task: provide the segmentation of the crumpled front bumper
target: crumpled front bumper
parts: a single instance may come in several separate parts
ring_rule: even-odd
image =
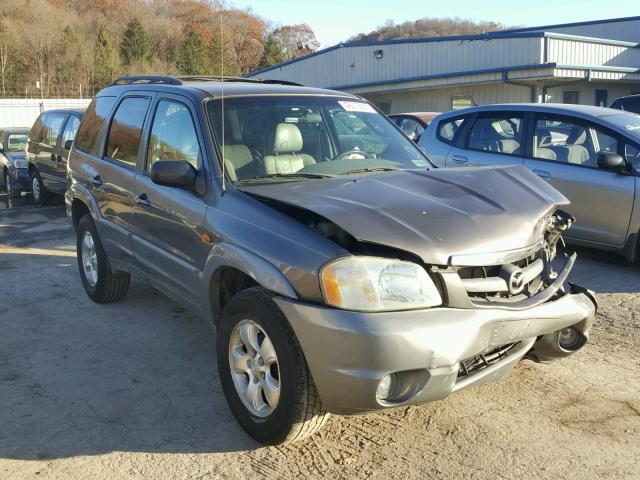
[[[414,311],[371,313],[351,312],[280,298],[274,299],[290,322],[303,350],[320,396],[326,409],[332,413],[351,414],[404,405],[419,404],[440,399],[469,386],[496,381],[508,374],[518,361],[531,350],[535,356],[537,341],[553,342],[554,332],[572,325],[587,339],[598,307],[589,291],[572,286],[570,292],[558,294],[555,299],[523,310],[438,308]],[[392,372],[402,372],[402,377],[415,384],[406,397],[391,403],[377,400],[376,390],[381,378]],[[467,376],[459,378],[460,362],[498,347],[517,342],[504,358]],[[573,353],[560,349],[544,348],[542,361],[562,357]]]

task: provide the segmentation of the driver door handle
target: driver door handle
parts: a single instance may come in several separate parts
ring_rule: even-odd
[[[101,179],[100,175],[96,175],[91,179],[91,183],[92,183],[94,187],[98,187],[102,186],[103,183]]]
[[[468,162],[468,158],[464,156],[460,155],[453,155],[452,160],[457,163],[463,164]]]
[[[533,173],[534,173],[544,180],[548,181],[551,180],[551,174],[547,171],[537,169],[533,169]]]
[[[150,202],[145,192],[136,197],[136,202],[139,206],[143,207],[147,207],[150,206]]]

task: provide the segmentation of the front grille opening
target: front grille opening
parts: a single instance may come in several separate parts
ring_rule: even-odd
[[[519,342],[508,344],[478,355],[472,357],[462,361],[460,363],[458,374],[458,379],[464,378],[489,366],[507,357],[509,353]]]

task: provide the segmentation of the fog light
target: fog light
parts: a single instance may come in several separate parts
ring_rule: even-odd
[[[393,374],[385,375],[381,380],[377,388],[376,393],[376,397],[380,400],[387,400],[391,395],[395,388],[396,382],[396,373]]]
[[[567,327],[569,328],[562,329],[559,333],[558,339],[560,347],[566,350],[573,350],[577,349],[582,341],[582,336],[579,331],[572,327]]]

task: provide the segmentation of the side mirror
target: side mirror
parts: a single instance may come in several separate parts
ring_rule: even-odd
[[[183,160],[172,160],[168,161],[156,161],[152,166],[150,172],[150,177],[153,182],[157,184],[172,187],[181,187],[192,188],[196,185],[197,172],[191,164]]]
[[[602,169],[620,173],[624,172],[626,168],[626,163],[623,157],[613,152],[599,152],[597,159],[597,163],[598,167]]]
[[[73,144],[73,140],[67,140],[64,144],[64,149],[69,150],[71,150]]]

